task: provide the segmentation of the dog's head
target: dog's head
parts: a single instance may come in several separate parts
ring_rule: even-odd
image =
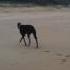
[[[20,29],[21,23],[22,22],[18,22],[17,25],[18,29]]]

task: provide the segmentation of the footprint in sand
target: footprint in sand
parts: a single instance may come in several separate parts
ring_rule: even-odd
[[[67,63],[67,61],[66,57],[69,57],[67,56],[65,57],[62,53],[56,53],[56,56],[61,56],[59,57],[63,59],[58,59],[60,60],[60,64],[64,64],[66,61]]]
[[[70,55],[67,55],[64,57],[69,58],[70,58]]]
[[[66,57],[65,55],[63,59],[61,59],[61,64],[65,64],[63,63],[67,62],[68,58],[70,58],[70,55],[66,55]]]
[[[41,51],[43,52],[50,53],[50,51],[48,50],[44,50],[46,51]]]
[[[62,56],[64,55],[60,53],[56,53],[56,56]]]
[[[64,58],[62,60],[61,58],[61,63],[59,64],[64,64],[64,63],[68,61],[66,60],[68,59]]]
[[[67,56],[63,56],[66,58],[62,59],[62,63],[63,63],[67,62],[70,57],[70,55],[65,55]]]

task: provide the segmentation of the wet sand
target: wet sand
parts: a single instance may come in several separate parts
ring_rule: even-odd
[[[70,12],[65,12],[57,11],[51,12],[52,11],[48,12],[18,12],[4,13],[6,12],[0,13],[0,69],[3,70],[70,70]],[[17,28],[17,22],[22,22],[22,24],[30,24],[34,25],[37,31],[37,33],[39,44],[39,48],[37,49],[35,49],[36,44],[35,43],[35,39],[34,41],[32,34],[31,36],[31,40],[32,42],[31,47],[26,47],[25,49],[24,42],[22,42],[22,47],[19,47],[18,42],[21,36],[19,33],[18,29]]]

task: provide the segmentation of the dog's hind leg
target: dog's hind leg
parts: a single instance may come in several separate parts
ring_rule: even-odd
[[[35,47],[38,48],[38,40],[36,34],[36,32],[34,33],[33,34],[36,41],[37,46]]]

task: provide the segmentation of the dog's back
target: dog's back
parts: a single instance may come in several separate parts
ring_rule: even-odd
[[[35,33],[36,31],[34,27],[35,26],[29,25],[23,25],[20,23],[17,24],[19,30],[20,30],[21,33],[28,34]]]

